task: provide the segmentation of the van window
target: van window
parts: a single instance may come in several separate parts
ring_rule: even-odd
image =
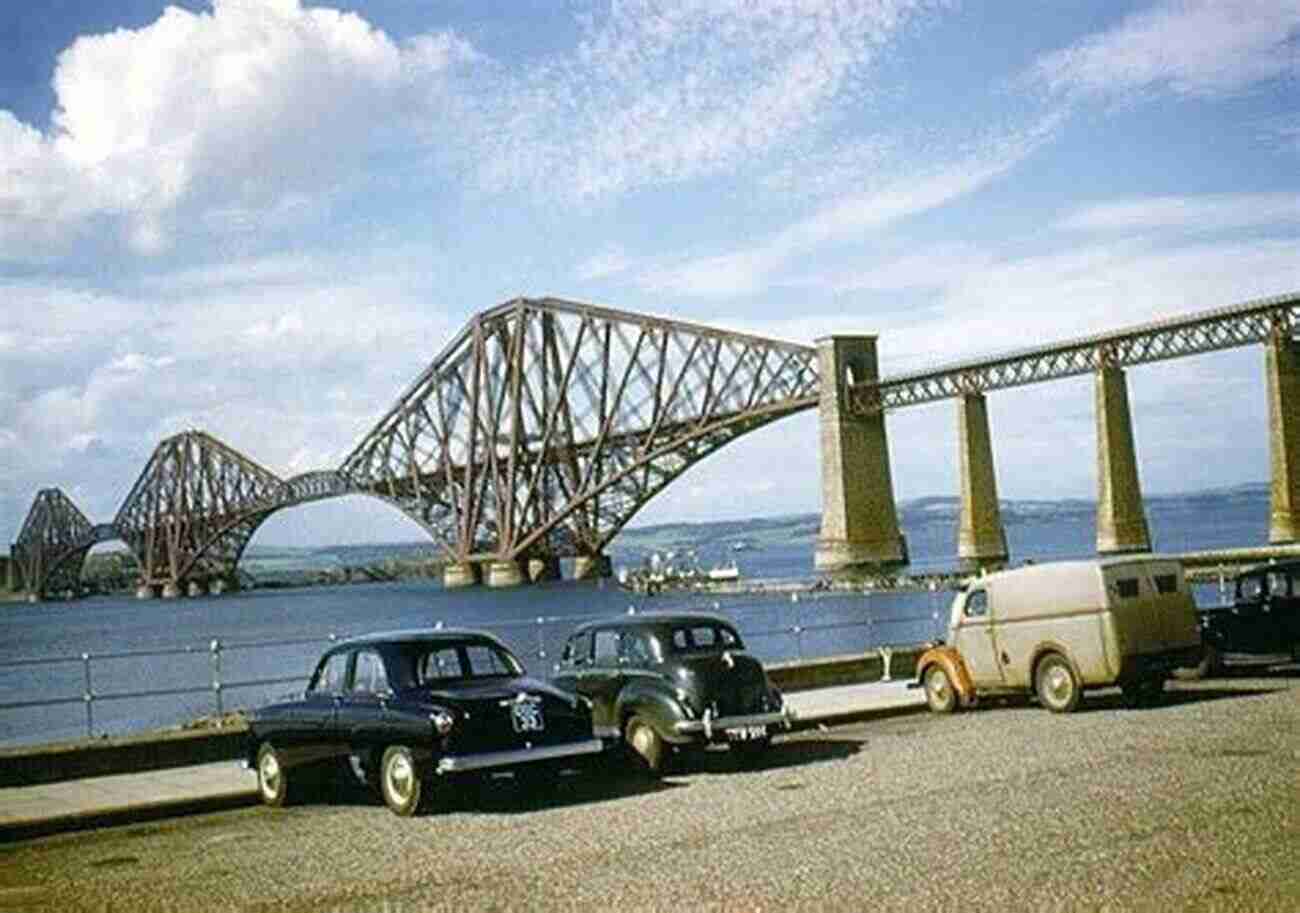
[[[968,617],[983,617],[988,615],[988,603],[987,592],[983,590],[974,590],[967,597],[964,607],[964,614]]]
[[[1156,591],[1161,594],[1171,594],[1177,592],[1177,578],[1176,574],[1158,574],[1153,576],[1153,580]]]
[[[1139,582],[1137,578],[1121,578],[1116,581],[1116,586],[1118,594],[1120,598],[1136,598],[1139,594]]]

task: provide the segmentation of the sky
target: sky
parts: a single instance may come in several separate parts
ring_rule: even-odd
[[[1037,3],[852,0],[338,0],[333,6],[281,0],[47,2],[0,4],[0,543],[13,541],[39,488],[61,486],[95,523],[111,520],[160,439],[202,428],[282,476],[336,466],[473,314],[516,296],[553,295],[806,343],[831,333],[876,333],[884,375],[1300,289],[1300,0],[1060,1]],[[1165,493],[1268,479],[1263,350],[1257,347],[1132,369],[1129,385],[1143,490]],[[744,437],[692,469],[638,513],[635,524],[819,511],[816,414],[803,413]],[[1096,497],[1092,379],[1082,378],[989,395],[999,491],[1004,498]],[[889,413],[891,461],[897,498],[957,494],[956,407],[950,402]],[[257,533],[255,545],[420,539],[420,529],[381,502],[355,497],[280,512]]]

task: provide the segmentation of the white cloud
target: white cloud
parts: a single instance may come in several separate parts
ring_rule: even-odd
[[[463,129],[478,129],[472,148],[480,163],[479,178],[488,189],[528,188],[581,199],[593,199],[633,189],[720,173],[778,150],[785,153],[839,105],[862,96],[861,76],[874,62],[877,52],[906,25],[945,3],[922,0],[771,0],[756,3],[740,0],[628,0],[590,18],[576,54],[548,62],[517,78],[505,80],[477,103]]]
[[[1156,196],[1108,202],[1080,208],[1063,219],[1056,226],[1064,229],[1095,232],[1115,232],[1158,229],[1183,229],[1197,231],[1224,231],[1289,224],[1300,225],[1300,193],[1253,193],[1188,196]]]
[[[325,195],[362,165],[367,154],[436,95],[444,70],[473,59],[473,50],[455,35],[426,35],[400,46],[356,15],[323,8],[305,8],[296,0],[214,0],[212,11],[195,14],[172,6],[147,27],[79,38],[60,55],[52,80],[58,103],[47,135],[0,113],[0,257],[23,259],[41,256],[76,237],[95,214],[111,218],[125,243],[138,253],[154,254],[170,247],[182,207],[190,207],[214,227],[239,227],[305,195]]]
[[[590,281],[608,278],[625,272],[634,265],[634,261],[629,256],[621,247],[611,247],[585,260],[577,265],[574,270],[575,278],[581,281]]]
[[[825,245],[859,240],[905,218],[939,207],[985,186],[1021,162],[1055,134],[1062,120],[1061,112],[1051,112],[1027,128],[983,142],[967,159],[920,168],[869,190],[845,195],[751,248],[718,255],[692,258],[649,266],[637,275],[637,285],[649,291],[704,297],[725,297],[751,294],[765,287],[776,273],[799,255]]]
[[[1297,72],[1296,42],[1300,39],[1300,2],[1296,0],[1166,0],[1151,9],[1132,14],[1114,28],[1042,57],[1033,69],[1033,76],[1053,92],[1117,95],[1161,89],[1192,96],[1216,96],[1239,92],[1257,83],[1279,78],[1294,78]]]

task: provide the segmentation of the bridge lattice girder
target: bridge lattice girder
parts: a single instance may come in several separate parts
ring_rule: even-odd
[[[959,396],[1065,378],[1094,372],[1104,365],[1131,366],[1265,342],[1277,334],[1290,334],[1300,322],[1300,293],[1252,300],[1233,306],[1078,339],[939,367],[919,372],[848,386],[849,412],[867,414]]]
[[[189,431],[161,441],[119,511],[114,524],[138,558],[144,582],[156,584],[196,577],[232,577],[239,557],[256,528],[275,509],[284,505],[283,482],[273,473],[203,431]]]
[[[47,488],[38,493],[14,544],[12,557],[17,565],[22,586],[36,592],[78,590],[82,565],[86,555],[103,533],[102,529],[93,525],[64,492],[57,488]],[[111,532],[102,538],[114,538]]]
[[[340,471],[357,487],[394,501],[431,531],[460,560],[596,554],[651,497],[690,466],[745,432],[817,403],[818,382],[814,348],[556,299],[518,299],[478,315],[444,350],[346,459]]]

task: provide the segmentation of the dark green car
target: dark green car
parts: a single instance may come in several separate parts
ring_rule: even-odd
[[[1289,561],[1260,565],[1244,569],[1237,575],[1233,603],[1228,606],[1209,606],[1198,609],[1204,653],[1198,672],[1203,676],[1217,675],[1226,665],[1249,664],[1268,664],[1300,660],[1300,561]]]
[[[779,692],[771,685],[761,664],[748,653],[734,625],[723,617],[705,614],[646,614],[623,615],[582,625],[570,635],[553,678],[554,684],[591,701],[594,732],[612,746],[624,746],[633,760],[650,774],[660,774],[672,748],[727,743],[742,757],[750,758],[766,750],[776,729],[789,727],[790,715]]]

